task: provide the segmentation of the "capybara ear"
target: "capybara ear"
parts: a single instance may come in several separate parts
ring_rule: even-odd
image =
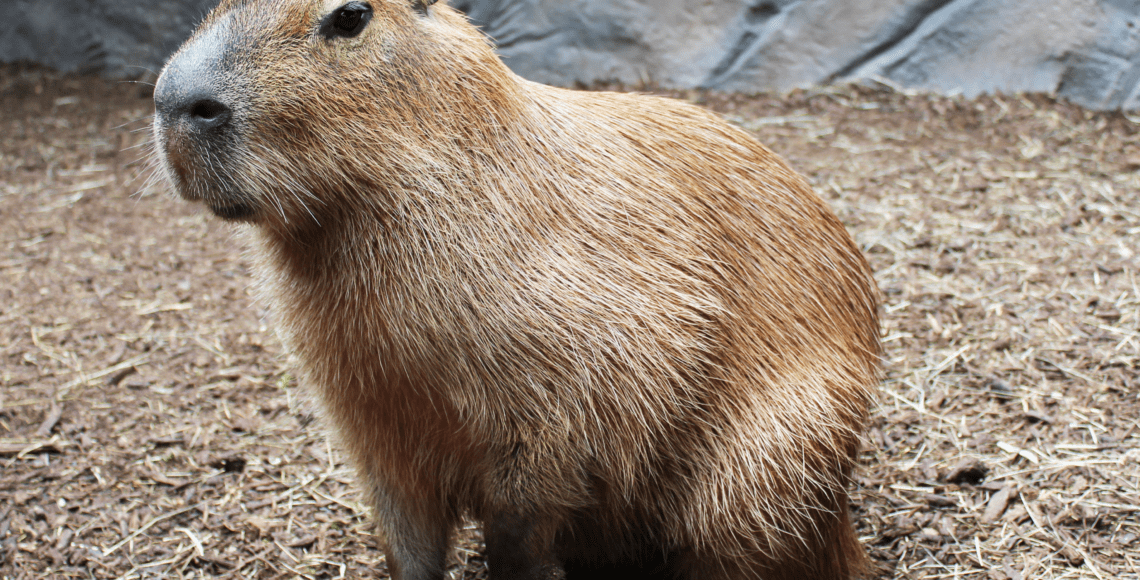
[[[412,4],[416,11],[422,14],[426,14],[428,7],[434,4],[438,0],[412,0]]]

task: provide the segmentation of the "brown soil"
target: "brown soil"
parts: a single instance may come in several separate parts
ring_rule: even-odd
[[[812,179],[867,251],[885,293],[888,370],[853,498],[860,534],[887,578],[1029,579],[1140,578],[1140,137],[1139,126],[1120,114],[1095,114],[1040,96],[985,97],[971,101],[862,87],[845,87],[758,97],[685,94],[750,129]],[[383,576],[385,569],[350,474],[297,389],[263,308],[250,298],[251,275],[230,227],[148,183],[145,144],[152,106],[146,86],[56,75],[40,69],[6,66],[0,77],[0,353],[0,578],[325,578]],[[485,578],[476,530],[468,529],[456,554],[453,577]]]

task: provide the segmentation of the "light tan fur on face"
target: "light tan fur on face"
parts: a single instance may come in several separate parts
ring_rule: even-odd
[[[842,225],[800,177],[750,136],[696,107],[666,99],[624,94],[574,92],[533,84],[513,75],[461,15],[438,3],[423,17],[402,0],[372,0],[373,20],[358,38],[328,40],[312,33],[318,20],[341,3],[297,0],[225,1],[202,27],[220,26],[244,52],[232,66],[238,146],[233,157],[217,165],[256,208],[247,230],[263,298],[272,307],[281,337],[353,459],[377,513],[397,578],[438,578],[449,531],[463,514],[523,530],[546,567],[669,552],[671,573],[691,578],[842,579],[861,572],[865,559],[849,522],[846,490],[879,366],[877,295],[868,267]],[[212,190],[206,170],[173,176],[179,192]]]

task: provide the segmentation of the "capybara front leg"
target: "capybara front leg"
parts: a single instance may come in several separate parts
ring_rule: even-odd
[[[553,559],[552,552],[553,532],[551,525],[543,523],[536,518],[510,513],[501,513],[484,523],[484,532],[490,577],[494,580],[563,580],[565,576],[560,566]]]
[[[399,502],[393,501],[390,495],[374,489],[372,495],[376,518],[382,537],[382,548],[385,553],[388,569],[393,580],[441,580],[444,576],[446,560],[448,554],[451,523],[438,514],[433,513],[429,506],[417,506],[411,509]]]

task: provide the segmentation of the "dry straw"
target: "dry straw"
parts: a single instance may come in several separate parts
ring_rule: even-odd
[[[853,496],[860,533],[886,578],[1021,579],[1140,579],[1140,196],[1140,132],[1120,114],[1095,114],[1038,96],[995,96],[964,100],[853,86],[759,97],[688,94],[751,130],[808,176],[846,222],[871,260],[884,293],[888,370]],[[143,141],[151,104],[139,87],[9,66],[0,70],[0,224],[0,380],[0,578],[353,578],[385,570],[351,478],[284,370],[288,367],[260,309],[249,296],[249,273],[229,230],[185,204],[141,188],[139,153],[120,151]],[[453,577],[484,578],[477,528],[467,528],[453,564]]]

